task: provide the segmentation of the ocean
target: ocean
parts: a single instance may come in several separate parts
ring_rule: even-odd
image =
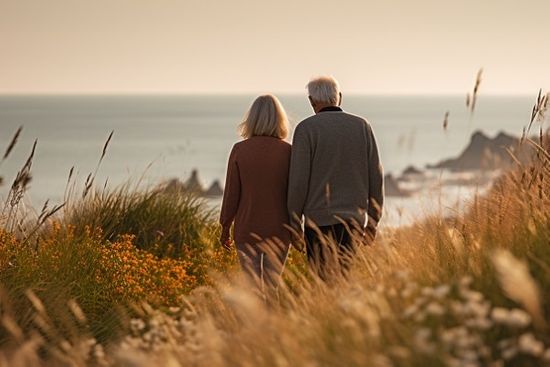
[[[0,189],[0,196],[5,196],[8,187],[29,154],[34,139],[39,139],[32,170],[32,180],[28,200],[33,206],[40,207],[47,198],[53,203],[62,201],[69,170],[74,166],[81,183],[95,169],[105,141],[110,133],[115,131],[106,156],[99,169],[96,184],[101,187],[107,179],[109,187],[113,187],[126,181],[142,179],[145,184],[154,184],[170,178],[186,179],[193,169],[197,169],[202,183],[206,188],[215,180],[224,181],[227,157],[233,144],[238,141],[237,126],[255,97],[251,95],[200,95],[76,96],[0,96],[0,152],[3,152],[17,128],[23,126],[21,138],[11,157],[0,165],[0,176],[4,176],[4,184]],[[473,131],[480,130],[491,136],[501,131],[519,136],[529,119],[534,98],[527,96],[479,96],[475,113],[471,115],[465,105],[465,96],[403,96],[353,95],[344,97],[342,106],[346,111],[366,117],[371,123],[378,141],[381,157],[385,170],[397,176],[408,165],[419,167],[459,154],[468,142]],[[407,222],[434,209],[433,198],[438,196],[437,205],[449,206],[458,201],[466,199],[478,188],[432,186],[424,194],[408,199],[388,199],[388,221],[393,224]],[[292,127],[312,113],[306,97],[302,95],[280,95],[280,99],[289,115]],[[448,128],[443,130],[443,119],[449,110]],[[426,198],[431,198],[432,203],[423,208]],[[403,218],[403,207],[408,210],[407,220]],[[436,187],[439,196],[432,191]]]

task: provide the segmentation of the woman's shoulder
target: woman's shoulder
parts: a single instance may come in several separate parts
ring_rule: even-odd
[[[257,147],[262,148],[267,145],[272,146],[276,146],[286,148],[290,148],[290,143],[282,139],[276,137],[268,136],[256,136],[249,138],[239,142],[234,145],[234,148],[238,146],[239,147]]]

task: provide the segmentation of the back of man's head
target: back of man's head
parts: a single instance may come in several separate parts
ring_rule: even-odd
[[[312,103],[320,104],[330,106],[334,106],[339,105],[340,101],[340,89],[339,84],[335,78],[331,76],[319,76],[311,79],[307,86],[309,97]]]

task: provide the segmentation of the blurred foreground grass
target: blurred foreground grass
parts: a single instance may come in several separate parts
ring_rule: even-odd
[[[242,284],[235,270],[235,258],[221,250],[216,243],[218,232],[214,217],[199,200],[183,192],[168,192],[161,187],[143,191],[123,188],[110,192],[95,192],[49,216],[40,229],[24,237],[24,225],[4,214],[0,236],[1,327],[0,365],[19,366],[50,365],[211,366],[550,366],[550,156],[547,148],[539,147],[537,159],[530,166],[519,166],[501,177],[486,196],[475,198],[466,214],[451,218],[431,217],[412,226],[384,231],[374,246],[360,249],[349,279],[337,279],[325,285],[304,274],[303,257],[293,253],[278,300],[267,306]]]

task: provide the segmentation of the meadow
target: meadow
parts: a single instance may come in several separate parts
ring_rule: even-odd
[[[239,274],[234,253],[227,253],[217,242],[219,231],[215,212],[192,194],[159,185],[145,190],[129,183],[111,191],[94,186],[94,172],[87,178],[83,192],[76,192],[69,176],[65,203],[58,206],[45,205],[38,214],[24,206],[24,196],[31,177],[33,153],[15,179],[0,216],[0,366],[17,366],[471,366],[550,366],[550,144],[541,127],[539,140],[523,139],[537,152],[530,165],[519,164],[501,176],[486,195],[476,196],[464,213],[449,217],[435,215],[407,227],[388,229],[380,233],[374,245],[360,248],[349,276],[323,283],[307,274],[303,253],[293,250],[279,294],[267,303],[246,287]],[[532,120],[543,114],[546,104],[539,96]],[[3,156],[6,160],[17,141],[17,133]],[[105,156],[108,140],[99,161]]]

